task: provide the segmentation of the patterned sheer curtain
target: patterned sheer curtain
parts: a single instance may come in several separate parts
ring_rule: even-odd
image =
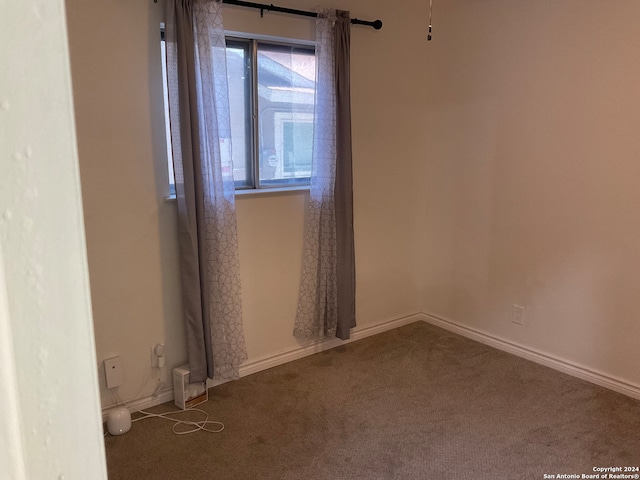
[[[349,67],[350,21],[348,12],[331,10],[318,11],[316,26],[316,89],[314,123],[313,154],[309,207],[307,211],[303,257],[303,267],[294,332],[295,336],[305,338],[332,337],[349,338],[351,328],[355,326],[355,273],[353,227],[350,100],[349,89]]]
[[[165,33],[171,132],[179,222],[179,239],[181,258],[181,275],[188,355],[191,382],[201,381],[207,378],[222,379],[237,378],[240,364],[247,358],[242,322],[237,233],[231,153],[230,119],[225,40],[222,19],[222,4],[220,0],[167,0]]]

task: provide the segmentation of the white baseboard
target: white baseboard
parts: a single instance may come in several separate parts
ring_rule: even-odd
[[[239,375],[243,377],[296,360],[348,343],[355,341],[415,322],[424,320],[424,314],[415,314],[362,327],[355,327],[351,332],[351,336],[349,340],[332,339],[318,340],[250,361],[240,366]],[[133,401],[127,401],[126,406],[131,411],[141,410],[173,400],[173,387],[166,387],[156,396],[149,395]],[[219,381],[207,380],[207,387],[210,388],[227,382]],[[105,421],[107,412],[115,405],[110,405],[102,409],[103,421]]]
[[[351,337],[349,340],[331,339],[321,340],[305,344],[273,355],[269,355],[247,363],[240,367],[240,376],[242,377],[280,365],[348,343],[355,341],[406,325],[424,319],[420,314],[415,314],[384,322],[373,325],[361,327],[355,327],[351,332]]]
[[[146,395],[134,400],[129,400],[123,403],[132,413],[141,410],[155,406],[173,400],[174,397],[172,385],[164,388],[155,396],[151,395]],[[102,408],[102,416],[103,422],[106,422],[108,411],[119,404],[112,404]]]
[[[312,342],[249,361],[241,366],[238,374],[243,377],[324,351],[418,321],[423,321],[506,352],[546,366],[589,382],[640,400],[640,386],[627,382],[623,380],[539,351],[515,343],[464,325],[428,313],[418,313],[396,319],[353,329],[350,340],[329,339]],[[126,403],[127,407],[132,411],[149,408],[173,400],[173,387],[166,387],[156,396],[149,395]],[[207,380],[207,388],[225,383],[225,381],[217,381]],[[115,405],[111,405],[102,409],[104,421],[108,412]]]
[[[509,353],[543,365],[589,382],[640,400],[640,386],[572,362],[529,348],[470,327],[464,326],[452,321],[430,314],[424,313],[419,315],[426,322],[471,339]]]

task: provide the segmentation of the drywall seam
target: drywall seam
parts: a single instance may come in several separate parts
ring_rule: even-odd
[[[640,400],[640,386],[569,361],[492,335],[482,331],[459,324],[451,320],[427,313],[419,315],[426,322],[487,345],[556,370],[586,381]]]
[[[297,347],[285,350],[278,353],[262,357],[242,365],[239,370],[240,378],[265,370],[327,350],[338,346],[356,341],[424,319],[423,314],[414,314],[364,327],[355,327],[349,340],[343,341],[338,339],[322,340],[316,341]],[[133,411],[145,409],[173,400],[173,391],[172,387],[167,387],[154,397],[150,395],[137,400],[125,402],[126,407]],[[217,381],[208,380],[206,387],[210,388],[227,382]],[[103,421],[106,421],[107,412],[116,404],[112,404],[102,409]]]

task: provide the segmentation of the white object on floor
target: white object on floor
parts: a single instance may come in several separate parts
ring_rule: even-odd
[[[190,373],[188,369],[188,365],[173,369],[174,402],[176,406],[183,410],[191,408],[197,405],[208,401],[208,391],[206,386],[206,382],[202,382],[190,383]]]
[[[129,411],[126,407],[115,407],[108,412],[107,419],[107,424],[108,432],[112,435],[121,435],[129,431],[132,423],[131,419],[131,415]]]

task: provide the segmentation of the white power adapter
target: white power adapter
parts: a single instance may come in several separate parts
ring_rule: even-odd
[[[165,365],[165,357],[164,344],[157,344],[154,348],[153,353],[154,351],[154,354],[157,359],[157,367],[162,369]]]

